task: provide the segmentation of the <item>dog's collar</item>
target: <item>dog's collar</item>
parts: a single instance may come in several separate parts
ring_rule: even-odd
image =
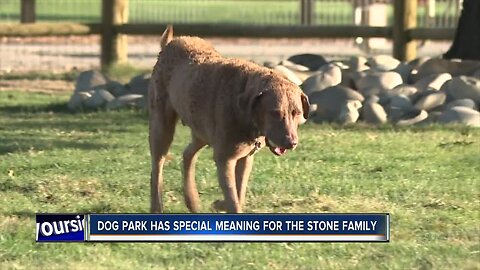
[[[258,137],[256,139],[255,137],[254,147],[249,154],[249,155],[253,155],[258,152],[261,148],[261,142]]]

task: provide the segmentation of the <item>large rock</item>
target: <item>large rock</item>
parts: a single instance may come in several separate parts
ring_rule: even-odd
[[[411,68],[413,70],[418,71],[419,68],[426,62],[432,58],[428,57],[418,57],[408,62],[408,64]]]
[[[137,94],[128,94],[114,99],[107,103],[106,106],[107,109],[117,109],[119,108],[132,106],[133,107],[142,107],[141,104],[144,103],[145,96]]]
[[[480,68],[478,69],[477,70],[473,72],[472,77],[474,77],[478,79],[480,79]]]
[[[372,95],[365,97],[365,98],[363,102],[364,104],[369,103],[379,103],[380,99],[378,96],[374,95]]]
[[[133,77],[130,81],[126,86],[128,91],[128,93],[132,94],[147,95],[148,95],[148,87],[151,74],[146,74],[144,75],[140,75]]]
[[[395,72],[377,72],[375,73],[371,73],[357,80],[356,84],[357,90],[365,96],[370,95],[376,95],[381,94],[403,83],[401,76]]]
[[[125,85],[119,82],[115,81],[110,81],[105,85],[105,89],[111,93],[114,97],[118,97],[127,94],[127,89]]]
[[[403,111],[408,111],[412,109],[413,107],[413,105],[408,97],[404,95],[400,94],[399,95],[395,95],[389,96],[388,106],[392,108],[398,108],[402,110]]]
[[[408,97],[412,97],[413,96],[418,92],[418,88],[415,86],[406,84],[402,84],[395,87],[387,93],[390,95],[403,95]]]
[[[284,66],[291,70],[296,71],[304,72],[309,71],[309,68],[306,67],[302,65],[296,64],[290,61],[286,60],[283,60],[278,64]]]
[[[337,123],[342,124],[349,124],[354,123],[358,120],[359,116],[359,110],[362,106],[362,103],[358,100],[348,100],[340,106],[340,112],[338,116],[334,121]]]
[[[91,98],[92,94],[90,92],[80,91],[79,92],[75,91],[71,97],[69,101],[67,106],[69,110],[76,112],[82,109],[84,105],[84,103],[87,99]]]
[[[95,91],[90,98],[86,99],[84,103],[86,107],[91,108],[99,108],[103,106],[105,104],[111,101],[115,98],[110,92],[103,89],[97,89],[99,90],[95,90]]]
[[[450,80],[445,84],[443,89],[447,92],[448,96],[454,99],[465,99],[465,98],[474,100],[476,103],[480,103],[480,79],[474,78],[475,77],[459,76],[461,77],[456,77]]]
[[[299,55],[294,55],[288,58],[287,60],[296,64],[304,66],[308,68],[313,71],[318,69],[322,66],[326,64],[327,62],[323,56],[315,54],[297,54]]]
[[[366,122],[372,124],[382,124],[387,122],[387,115],[384,109],[380,104],[371,102],[365,102],[363,103],[362,112],[362,119]]]
[[[337,85],[341,82],[342,78],[342,71],[337,65],[333,64],[328,64],[320,68],[319,71],[314,74],[305,80],[301,86],[301,87],[305,94],[309,94],[315,91],[320,91],[328,87]]]
[[[108,80],[103,74],[98,71],[92,70],[91,70],[80,73],[77,79],[75,85],[75,92],[79,92],[93,90],[97,89],[104,88],[108,81]]]
[[[318,122],[330,122],[347,123],[352,121],[358,119],[358,110],[361,106],[361,102],[365,99],[362,95],[352,89],[341,86],[333,86],[320,91],[313,92],[309,97],[310,102],[312,105],[316,105],[317,109],[312,116],[313,121]],[[359,101],[357,102],[351,102],[353,101]]]
[[[429,111],[438,107],[444,104],[446,100],[446,95],[444,92],[438,91],[438,92],[427,95],[422,97],[415,103],[415,107],[416,109]]]
[[[426,89],[431,89],[440,90],[443,84],[452,78],[452,76],[448,73],[442,73],[440,74],[433,74],[426,76],[423,78],[417,81],[414,85],[421,91],[428,90]]]
[[[278,65],[273,68],[273,69],[278,72],[282,74],[284,76],[289,80],[294,83],[298,85],[302,85],[302,81],[293,71],[286,67],[281,65]]]
[[[410,111],[409,113],[402,115],[401,119],[400,120],[396,122],[396,124],[402,126],[406,126],[413,125],[419,123],[423,121],[428,118],[428,113],[424,110],[421,110],[417,111]]]
[[[469,108],[465,107],[456,106],[446,110],[442,113],[438,119],[438,123],[451,124],[462,124],[476,127],[480,127],[480,112]]]
[[[397,73],[401,76],[404,83],[409,83],[411,79],[412,68],[409,64],[405,63],[400,63],[396,68],[391,70]]]
[[[446,105],[446,109],[449,109],[457,106],[464,107],[465,107],[476,110],[478,109],[475,103],[472,99],[459,99],[452,101]]]
[[[356,71],[363,71],[369,69],[369,67],[367,64],[367,60],[365,57],[361,56],[352,56],[349,60],[345,62],[349,67],[349,69]]]
[[[340,85],[354,89],[357,89],[356,84],[356,83],[358,80],[366,75],[363,71],[359,71],[352,69],[348,68],[350,69],[342,69],[342,79]]]
[[[449,73],[453,77],[469,74],[473,73],[476,69],[480,67],[480,61],[466,60],[461,61],[459,60],[450,60],[435,58],[428,60],[420,66],[417,73],[413,78],[415,82],[429,75],[436,74],[445,73]]]
[[[367,60],[367,65],[371,67],[373,69],[379,71],[389,71],[394,69],[398,67],[400,63],[400,61],[388,55],[375,55],[377,56],[369,57]]]

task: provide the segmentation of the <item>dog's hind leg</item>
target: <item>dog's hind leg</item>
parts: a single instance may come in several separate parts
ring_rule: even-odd
[[[158,98],[154,95],[150,94],[150,123],[149,138],[152,164],[151,179],[151,212],[158,213],[163,212],[163,204],[162,200],[163,186],[163,166],[165,162],[168,151],[173,140],[177,118],[178,118],[176,113],[173,109],[167,97]]]
[[[235,172],[236,182],[236,186],[238,197],[240,207],[244,208],[243,207],[245,203],[245,200],[246,190],[249,178],[252,168],[254,159],[254,155],[249,155],[247,156],[242,158],[238,160],[236,165]]]
[[[199,195],[197,189],[195,179],[195,166],[199,151],[201,149],[207,144],[196,137],[192,133],[192,141],[186,148],[183,153],[183,160],[184,194],[185,202],[189,210],[194,213],[199,211],[200,205],[199,199]]]

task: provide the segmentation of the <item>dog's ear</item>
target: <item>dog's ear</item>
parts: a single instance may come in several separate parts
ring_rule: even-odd
[[[254,118],[254,113],[255,109],[259,102],[263,94],[263,92],[259,91],[261,92],[254,93],[251,91],[246,91],[240,95],[237,101],[237,105],[240,111],[246,112],[245,113],[245,115],[249,121]]]
[[[170,23],[166,28],[161,37],[160,44],[162,52],[168,44],[173,38],[173,27]]]
[[[303,117],[305,120],[308,119],[309,114],[310,104],[308,98],[305,94],[301,93],[301,98],[303,113]]]

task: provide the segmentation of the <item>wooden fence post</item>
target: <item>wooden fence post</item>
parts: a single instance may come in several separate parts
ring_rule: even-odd
[[[417,15],[417,0],[394,0],[394,14],[393,37],[393,56],[399,60],[404,61],[413,60],[416,56],[416,42],[409,37],[408,30],[416,27],[417,21],[416,17]]]
[[[20,19],[21,23],[34,23],[36,20],[35,1],[36,0],[21,0],[21,17]]]
[[[128,0],[102,0],[102,24],[101,47],[101,65],[102,69],[106,69],[116,63],[126,62],[128,60],[127,49],[127,35],[119,34],[114,27],[128,22]]]
[[[301,25],[312,25],[314,22],[314,17],[315,11],[314,4],[315,0],[299,0],[300,2],[300,13]]]

